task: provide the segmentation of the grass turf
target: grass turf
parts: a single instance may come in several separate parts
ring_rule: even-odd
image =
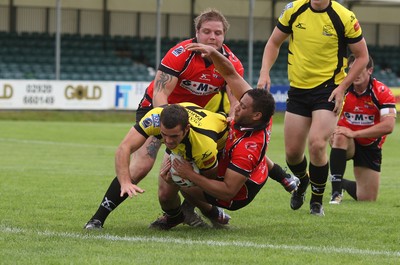
[[[46,112],[48,116],[44,119],[41,111],[35,119],[34,114],[26,112],[18,118],[6,118],[0,112],[0,217],[0,264],[218,264],[397,264],[400,257],[400,233],[398,227],[400,212],[400,181],[398,175],[398,158],[400,146],[400,134],[397,129],[388,138],[384,147],[382,175],[379,200],[375,203],[355,202],[347,195],[341,205],[329,205],[329,182],[324,201],[326,217],[321,218],[309,215],[309,192],[304,207],[294,212],[289,206],[290,195],[276,182],[269,180],[254,202],[244,209],[229,213],[232,217],[230,230],[196,229],[186,226],[179,226],[167,232],[149,230],[146,226],[161,214],[157,199],[157,174],[159,162],[140,185],[147,192],[125,202],[110,216],[101,232],[87,232],[81,229],[97,208],[103,195],[114,176],[114,153],[117,146],[133,123],[132,113],[110,113]],[[283,126],[279,117],[274,120],[272,138],[268,153],[273,160],[284,166]],[[346,176],[352,179],[352,168],[349,162]]]

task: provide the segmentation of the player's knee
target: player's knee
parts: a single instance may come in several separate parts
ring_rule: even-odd
[[[309,149],[310,155],[315,154],[319,156],[321,154],[325,152],[327,145],[327,141],[326,141],[322,139],[316,139],[314,140],[309,142]]]
[[[345,136],[341,134],[333,134],[331,139],[331,143],[330,143],[332,147],[337,147],[342,148],[346,146],[349,139]]]
[[[375,202],[377,199],[377,195],[373,194],[358,194],[357,197],[357,201],[368,201]]]

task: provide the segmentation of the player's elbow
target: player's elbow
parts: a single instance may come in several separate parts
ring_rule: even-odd
[[[387,128],[387,130],[385,134],[387,135],[392,133],[394,129],[394,126],[392,127]]]
[[[230,194],[220,194],[220,196],[218,196],[220,200],[228,202],[232,200],[234,197],[234,195]]]
[[[224,190],[226,191],[220,193],[218,197],[220,199],[224,201],[230,202],[228,201],[230,201],[234,198],[237,193],[236,191],[227,189],[228,190]]]
[[[395,126],[395,122],[392,122],[386,126],[385,126],[384,130],[385,128],[385,135],[391,134],[394,130]]]

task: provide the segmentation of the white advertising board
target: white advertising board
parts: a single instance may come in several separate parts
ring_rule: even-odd
[[[36,80],[0,80],[0,109],[40,109],[44,110],[48,109],[67,110],[113,110],[117,109],[128,110],[136,110],[140,101],[142,98],[149,82],[118,82],[74,81]]]

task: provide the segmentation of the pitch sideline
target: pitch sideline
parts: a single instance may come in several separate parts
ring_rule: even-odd
[[[36,234],[40,236],[51,237],[70,238],[88,240],[94,239],[99,240],[132,242],[139,243],[145,242],[174,244],[185,245],[200,245],[216,247],[215,246],[221,247],[228,246],[267,249],[287,250],[296,251],[317,252],[329,254],[343,254],[360,255],[379,256],[400,257],[400,252],[368,250],[361,249],[329,247],[322,246],[318,247],[312,246],[298,246],[284,245],[264,244],[260,244],[252,242],[240,241],[226,241],[204,240],[195,240],[165,237],[157,237],[151,236],[147,237],[141,236],[137,237],[119,236],[105,234],[99,235],[75,233],[44,231],[33,231],[12,227],[8,227],[0,226],[0,232],[3,233],[19,234],[24,233]]]

